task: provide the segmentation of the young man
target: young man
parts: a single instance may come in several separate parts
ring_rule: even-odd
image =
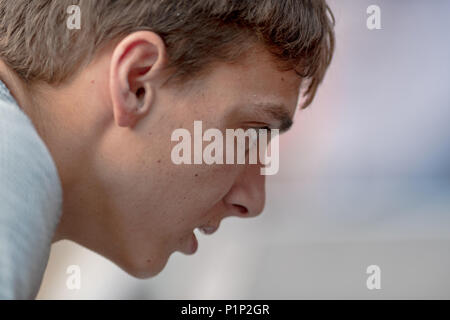
[[[334,46],[333,18],[324,0],[150,0],[144,1],[0,0],[0,298],[33,298],[38,291],[47,262],[51,243],[63,239],[70,239],[108,258],[133,276],[143,278],[154,276],[162,270],[173,251],[193,254],[198,246],[192,230],[200,228],[207,233],[214,233],[222,219],[230,216],[253,217],[263,211],[265,195],[264,179],[258,164],[176,165],[171,159],[171,134],[178,128],[192,129],[194,121],[202,121],[204,128],[230,129],[269,128],[286,130],[289,126],[301,96],[305,98],[301,108],[310,104],[331,60]],[[79,28],[69,28],[69,19],[79,19]]]

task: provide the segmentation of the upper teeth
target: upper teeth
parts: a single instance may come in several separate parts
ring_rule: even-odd
[[[216,228],[211,226],[205,226],[203,227],[199,227],[199,229],[202,233],[207,234],[211,234],[215,232],[216,230]]]

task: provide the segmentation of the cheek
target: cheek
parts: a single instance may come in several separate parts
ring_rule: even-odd
[[[161,196],[166,204],[166,208],[173,214],[171,221],[168,221],[172,228],[180,229],[192,227],[195,227],[198,222],[204,220],[206,216],[217,210],[218,205],[229,191],[232,186],[236,176],[236,167],[228,165],[186,165],[182,167],[174,167],[173,176],[177,178],[171,185],[167,185],[164,192]]]
[[[220,165],[215,164],[211,165],[205,165],[197,166],[194,170],[193,192],[206,195],[210,199],[218,201],[226,195],[231,188],[239,173],[239,168],[234,165]]]

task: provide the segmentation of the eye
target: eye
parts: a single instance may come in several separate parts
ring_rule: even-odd
[[[254,139],[251,139],[249,145],[247,146],[246,144],[246,151],[247,153],[250,147],[250,146],[254,146],[257,145],[258,141],[259,141],[260,137],[259,135],[261,130],[266,130],[268,140],[270,141],[271,140],[272,130],[269,125],[261,125],[257,126],[253,126],[247,129],[252,129],[256,131],[256,136],[255,134]]]

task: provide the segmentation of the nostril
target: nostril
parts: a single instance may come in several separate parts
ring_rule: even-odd
[[[243,214],[247,214],[248,213],[248,209],[244,206],[236,204],[233,204],[233,205],[239,212],[239,213]]]

